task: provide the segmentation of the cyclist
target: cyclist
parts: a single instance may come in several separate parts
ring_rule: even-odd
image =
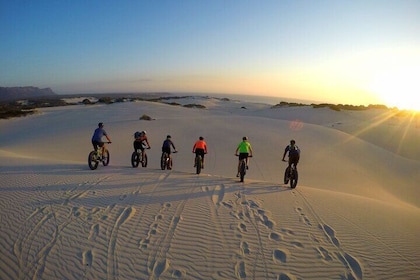
[[[169,135],[167,135],[166,140],[165,139],[162,145],[162,157],[165,152],[169,155],[169,159],[171,164],[170,166],[172,166],[172,160],[171,151],[171,147],[173,148],[175,153],[177,152],[176,148],[175,148],[174,144],[171,139],[171,136]]]
[[[286,146],[283,156],[282,161],[285,161],[285,157],[288,152],[289,161],[288,159],[289,168],[292,164],[295,166],[295,169],[300,159],[300,150],[296,144],[295,140],[291,140],[289,145]]]
[[[95,151],[96,151],[98,147],[101,147],[102,149],[102,155],[104,154],[105,146],[105,142],[102,141],[102,137],[106,137],[106,138],[108,141],[108,143],[111,143],[111,141],[108,135],[104,129],[104,125],[101,121],[98,125],[98,128],[96,128],[92,137],[91,141]]]
[[[142,151],[142,157],[141,162],[144,162],[144,149],[146,145],[147,149],[150,149],[151,147],[149,143],[148,139],[146,135],[146,131],[142,131],[140,132],[136,131],[134,135],[135,140],[133,142],[133,146],[136,153],[139,149]]]
[[[245,135],[242,139],[242,142],[239,143],[235,153],[236,156],[239,156],[237,177],[239,177],[240,169],[240,164],[242,159],[246,159],[246,169],[248,169],[249,161],[249,157],[252,157],[253,152],[252,149],[251,145],[246,136]],[[239,155],[238,154],[239,151]]]
[[[204,156],[207,152],[207,147],[206,142],[205,142],[203,137],[201,136],[200,136],[198,141],[196,141],[193,147],[193,148],[192,152],[196,154],[196,158],[199,155],[201,155],[202,159],[202,167],[204,170]],[[196,164],[194,159],[194,167],[196,167]]]

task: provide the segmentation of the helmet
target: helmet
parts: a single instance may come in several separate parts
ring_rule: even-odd
[[[98,127],[103,127],[103,123],[101,121],[99,124],[98,122]]]
[[[171,138],[171,135],[167,135],[167,138]]]
[[[205,139],[201,136],[200,135],[199,140],[203,140]]]
[[[245,141],[246,140],[247,140],[249,139],[245,136],[241,139]]]
[[[291,139],[293,140],[290,140],[290,143],[294,145],[295,144],[295,140]]]
[[[144,130],[140,132],[144,135],[146,135],[146,131]]]

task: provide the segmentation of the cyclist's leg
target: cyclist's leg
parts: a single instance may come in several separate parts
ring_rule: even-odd
[[[204,158],[205,154],[204,150],[201,150],[200,152],[202,160],[201,159],[202,163],[201,161],[202,167],[203,169],[204,167]]]
[[[140,151],[141,149],[142,155],[141,161],[144,162],[144,156],[145,158],[144,153],[144,148],[140,143],[140,149],[139,147]]]
[[[246,167],[248,170],[249,158],[249,154],[247,153],[242,153],[243,155],[242,159],[243,157],[245,159]]]
[[[94,141],[92,141],[93,148],[96,153],[96,151],[98,146],[98,142]]]
[[[102,157],[104,155],[105,149],[105,143],[104,142],[100,142],[99,145],[101,147],[102,151]]]
[[[199,154],[198,150],[196,148],[195,152],[194,163],[194,167],[196,167],[196,160]]]
[[[133,141],[134,152],[135,150],[136,154],[140,148],[141,144],[140,142],[135,140],[136,141]]]

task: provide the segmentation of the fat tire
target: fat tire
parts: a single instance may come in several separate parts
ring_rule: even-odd
[[[99,163],[97,159],[96,158],[96,153],[95,151],[91,151],[89,154],[88,159],[88,164],[91,170],[93,170],[97,169]]]
[[[106,149],[105,149],[103,154],[103,158],[102,162],[103,166],[108,166],[110,161],[110,154],[108,150]]]
[[[138,153],[135,150],[132,154],[131,159],[131,164],[133,168],[134,168],[138,167],[139,163],[140,162]]]
[[[290,181],[290,187],[293,188],[291,189],[296,188],[298,180],[298,173],[296,169],[294,169],[293,172],[292,177]]]
[[[242,161],[240,167],[240,182],[244,182],[244,178],[246,173],[246,165],[245,161]]]
[[[148,154],[144,153],[144,161],[142,163],[142,167],[147,167],[148,160],[147,155]]]
[[[289,168],[288,166],[285,170],[284,175],[284,184],[288,184],[289,182],[289,175],[288,177],[289,172]]]
[[[166,155],[162,154],[161,159],[161,169],[164,170],[165,170],[166,166],[166,161],[165,156]]]
[[[200,156],[196,156],[195,160],[196,170],[196,174],[200,174],[201,173],[202,165],[202,157]]]

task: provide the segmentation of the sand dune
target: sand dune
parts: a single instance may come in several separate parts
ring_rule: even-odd
[[[271,109],[269,105],[199,97],[175,100],[183,104],[203,104],[207,109],[188,108],[152,102],[121,103],[104,106],[77,106],[43,109],[42,114],[0,122],[0,179],[1,238],[0,279],[417,279],[420,272],[420,245],[417,235],[420,230],[419,160],[420,148],[418,144],[419,129],[410,117],[397,117],[384,110],[354,111],[336,111],[303,107]],[[114,142],[109,147],[112,162],[93,171],[86,166],[91,134],[100,120]],[[302,150],[298,187],[292,190],[281,181],[286,163],[281,162],[284,147],[293,137]],[[147,130],[152,148],[148,152],[149,163],[147,168],[132,168],[130,163],[133,133],[137,130]],[[244,134],[248,136],[255,152],[244,184],[235,177],[237,160],[233,153]],[[160,147],[167,134],[171,134],[179,153],[174,155],[174,171],[163,171],[159,169]],[[192,147],[199,135],[205,136],[209,149],[203,174],[194,175]],[[154,121],[142,121],[138,118],[145,113]]]

